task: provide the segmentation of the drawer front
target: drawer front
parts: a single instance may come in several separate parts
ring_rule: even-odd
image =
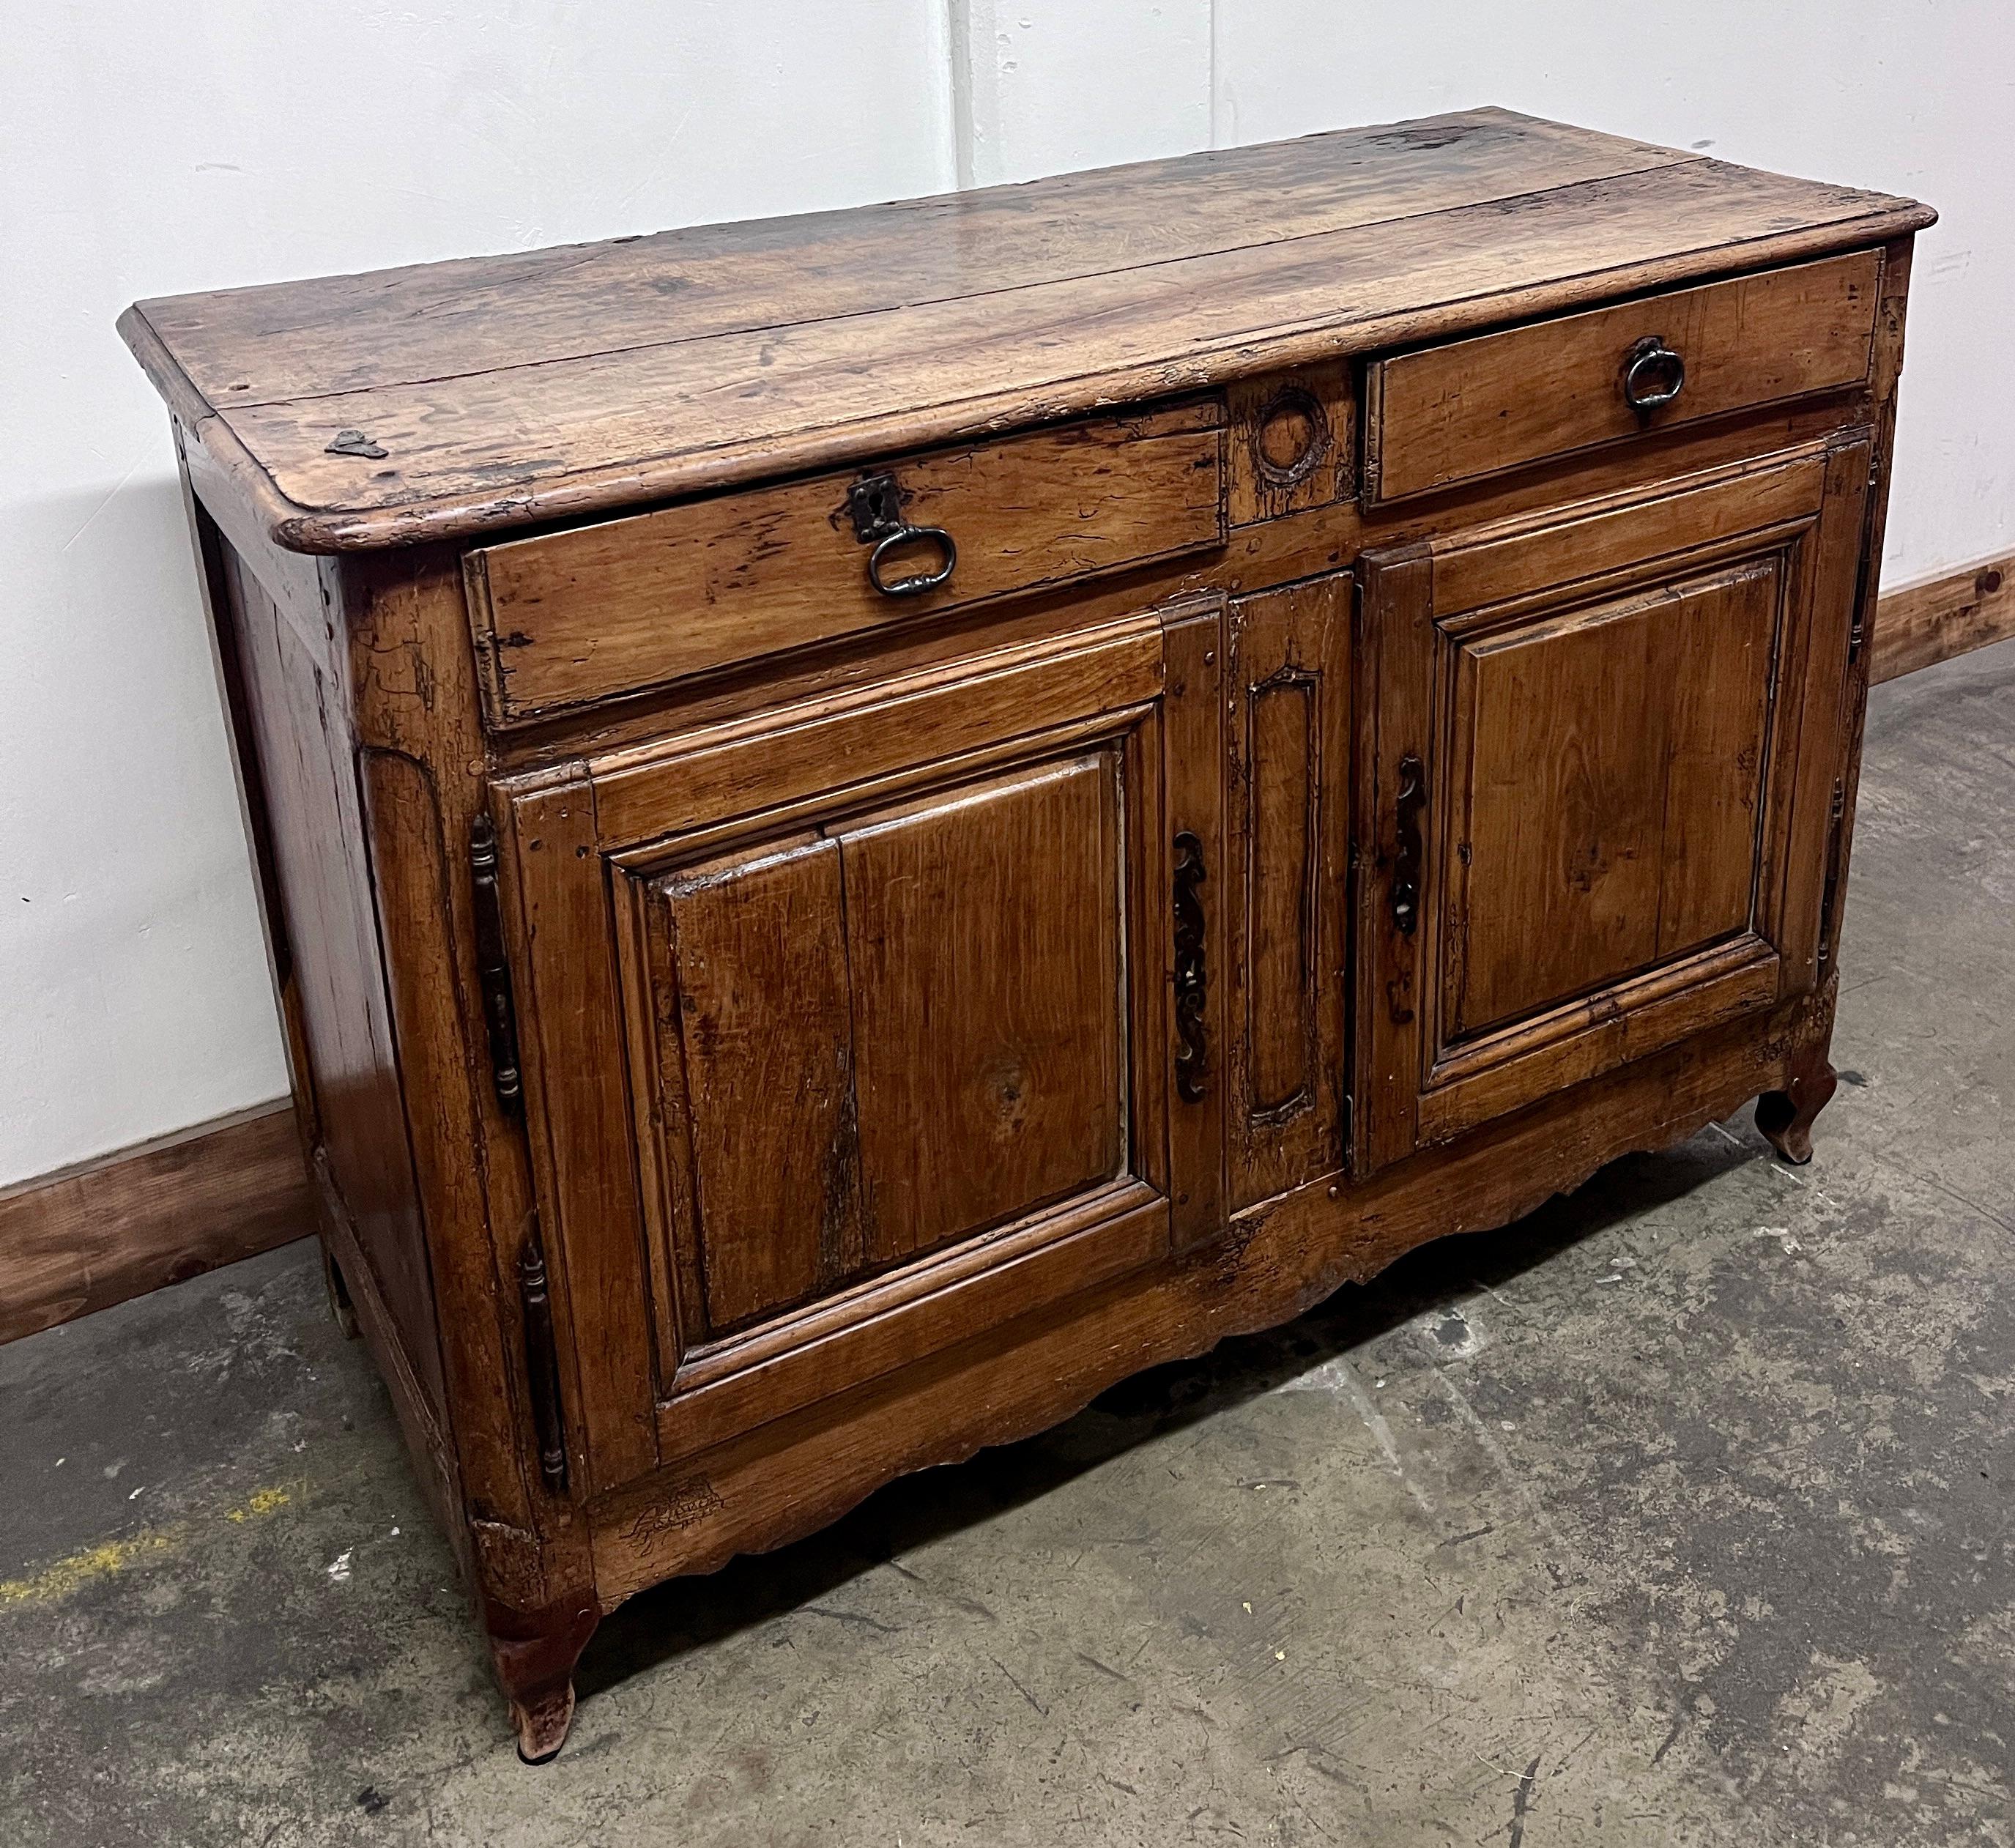
[[[1223,414],[1218,403],[1200,401],[1146,414],[1103,418],[678,506],[639,516],[475,550],[465,557],[469,605],[490,723],[506,727],[575,707],[972,605],[1222,544],[1225,535]],[[882,590],[870,576],[877,541],[859,537],[851,501],[858,483],[892,476],[903,525],[948,536],[896,542],[881,558]],[[936,588],[904,594],[902,584],[940,569],[949,558],[951,569]]]
[[[1370,501],[1388,502],[1673,425],[1859,383],[1868,378],[1881,254],[1871,250],[1685,290],[1394,357],[1367,368],[1365,494]],[[1677,397],[1636,408],[1630,398],[1655,399],[1678,383]],[[1643,357],[1634,380],[1627,380],[1634,360]]]

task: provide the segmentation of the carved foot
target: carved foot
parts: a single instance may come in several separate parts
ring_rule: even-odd
[[[1822,1051],[1815,1050],[1795,1059],[1786,1090],[1764,1093],[1758,1100],[1755,1114],[1756,1127],[1785,1160],[1798,1166],[1810,1162],[1812,1154],[1812,1131],[1815,1121],[1838,1089],[1837,1075]]]
[[[598,1622],[599,1610],[591,1602],[530,1615],[492,1609],[489,1619],[489,1639],[496,1676],[508,1701],[519,1756],[526,1764],[543,1764],[556,1756],[566,1740],[575,1703],[573,1677],[576,1663]]]

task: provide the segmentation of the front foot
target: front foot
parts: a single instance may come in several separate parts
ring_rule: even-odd
[[[514,1698],[508,1702],[520,1760],[529,1765],[547,1764],[558,1755],[567,1737],[576,1700],[570,1674],[566,1680],[526,1702]]]
[[[576,1702],[573,1678],[577,1660],[598,1623],[599,1610],[592,1602],[527,1615],[492,1609],[488,1619],[489,1641],[495,1674],[508,1699],[519,1757],[526,1764],[543,1764],[555,1757],[566,1742]]]
[[[1797,1166],[1809,1163],[1812,1155],[1812,1132],[1816,1119],[1837,1090],[1837,1075],[1823,1053],[1816,1053],[1794,1061],[1786,1090],[1765,1093],[1758,1100],[1755,1117],[1758,1129],[1785,1160]]]

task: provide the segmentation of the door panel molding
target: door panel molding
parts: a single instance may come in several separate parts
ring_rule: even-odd
[[[527,1096],[556,1280],[599,1337],[567,1386],[595,1492],[935,1351],[1008,1312],[1035,1310],[1169,1252],[1179,1197],[1194,1191],[1221,1225],[1223,1130],[1205,1110],[1185,1137],[1172,1119],[1173,828],[1177,808],[1222,876],[1223,813],[1198,795],[1222,763],[1222,599],[1214,596],[1006,655],[990,673],[919,675],[634,754],[501,781],[537,1076]],[[991,1126],[1008,1138],[1002,1157],[960,1168],[960,1153]],[[891,1072],[914,1085],[932,1074],[936,1114],[912,1096],[882,1097]],[[1224,902],[1212,894],[1209,929],[1221,946]]]
[[[1367,554],[1359,560],[1360,834],[1367,849],[1357,919],[1358,1170],[1367,1172],[1813,983],[1824,844],[1803,832],[1824,825],[1834,772],[1803,741],[1829,732],[1844,684],[1868,451],[1864,432],[1826,449],[1805,448],[1524,520]],[[1419,758],[1429,797],[1416,924],[1393,913],[1400,764]]]
[[[1240,599],[1230,605],[1225,786],[1230,794],[1225,907],[1230,915],[1228,982],[1232,1042],[1228,1129],[1234,1209],[1251,1206],[1342,1166],[1351,690],[1349,576],[1339,572]]]

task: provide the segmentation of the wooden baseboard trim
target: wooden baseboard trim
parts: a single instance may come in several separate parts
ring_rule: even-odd
[[[291,1101],[284,1100],[0,1191],[0,1343],[11,1340],[311,1233],[315,1228],[314,1207]]]
[[[2015,636],[2015,556],[1984,561],[1958,572],[1900,587],[1879,597],[1875,620],[1870,678],[1880,683]]]

